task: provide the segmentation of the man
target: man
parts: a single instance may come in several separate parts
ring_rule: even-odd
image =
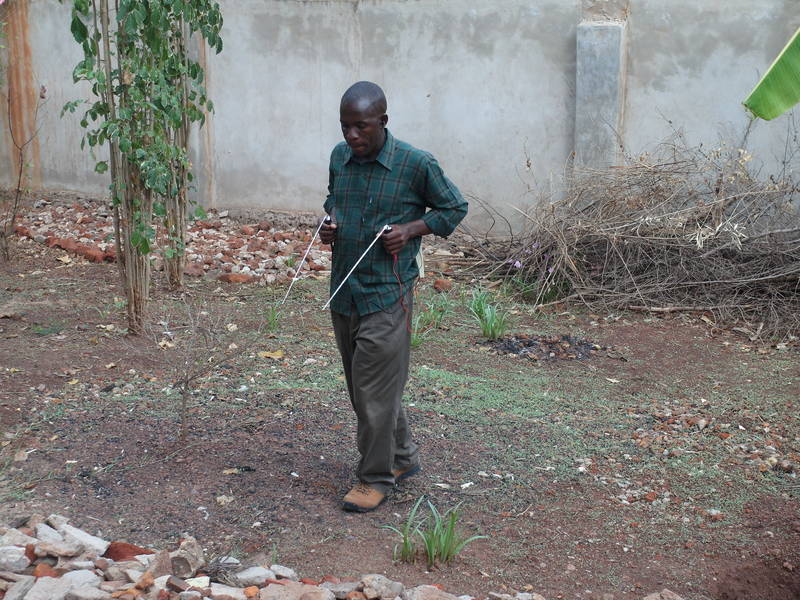
[[[343,498],[343,509],[365,513],[378,507],[395,484],[419,472],[418,446],[413,442],[401,399],[408,375],[413,287],[418,274],[415,258],[423,235],[449,236],[467,212],[467,205],[456,187],[444,175],[434,157],[393,137],[387,128],[387,101],[381,88],[372,82],[357,82],[346,91],[340,103],[340,121],[345,142],[336,145],[330,158],[328,195],[324,207],[331,220],[321,227],[321,241],[333,245],[331,292],[335,290],[384,225],[392,228],[373,246],[330,303],[336,341],[343,363],[348,391],[357,419],[357,445],[361,457],[357,470],[358,484]]]

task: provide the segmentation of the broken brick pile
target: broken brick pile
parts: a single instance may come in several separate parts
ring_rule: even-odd
[[[298,265],[313,235],[313,229],[277,230],[270,221],[263,220],[250,224],[239,224],[228,218],[226,212],[209,211],[207,218],[190,223],[187,233],[185,274],[191,276],[205,276],[231,283],[243,283],[263,281],[267,284],[285,283],[295,275],[294,267]],[[114,262],[116,258],[113,218],[108,209],[90,200],[68,204],[51,204],[45,200],[38,200],[32,209],[23,216],[15,227],[15,233],[51,247],[60,248],[72,255],[81,257],[91,262]],[[302,267],[302,272],[328,271],[330,263],[330,249],[317,239]],[[163,269],[163,260],[158,252],[159,236],[153,241],[156,251],[152,253],[154,269]]]
[[[205,598],[219,600],[476,600],[470,595],[455,596],[434,585],[423,585],[409,588],[382,575],[372,574],[356,579],[342,579],[326,575],[321,580],[301,578],[290,568],[276,564],[268,566],[255,560],[245,564],[232,557],[223,557],[207,562],[202,548],[195,538],[185,535],[176,549],[157,551],[122,541],[110,542],[71,525],[65,517],[54,514],[47,517],[36,515],[17,519],[13,527],[0,527],[0,600],[193,600]],[[518,592],[514,595],[503,593],[489,593],[489,600],[546,600],[539,593]],[[666,589],[647,596],[643,600],[682,600],[678,595]]]
[[[204,598],[215,600],[390,600],[460,600],[435,586],[425,585],[409,589],[380,575],[367,575],[358,580],[343,580],[327,575],[322,580],[300,579],[292,569],[279,565],[244,564],[232,557],[223,557],[207,564],[202,548],[195,538],[186,535],[174,551],[156,551],[120,541],[109,542],[69,524],[67,519],[59,515],[33,516],[20,520],[16,527],[0,527],[0,600],[184,600]]]

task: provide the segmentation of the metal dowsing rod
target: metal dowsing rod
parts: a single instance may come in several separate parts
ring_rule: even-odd
[[[323,224],[331,221],[331,216],[326,216],[320,223],[315,232],[300,262],[297,266],[294,277],[293,277],[280,305],[283,305],[287,299],[295,282],[299,277],[303,265]]]
[[[360,263],[369,251],[384,233],[391,231],[391,227],[389,225],[385,225],[381,227],[373,240],[359,258],[336,289],[322,308],[322,310],[327,309],[331,301],[340,290],[344,284]]]

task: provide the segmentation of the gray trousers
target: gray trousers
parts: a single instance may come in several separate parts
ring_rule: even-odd
[[[352,405],[357,417],[357,445],[361,458],[356,472],[358,479],[386,493],[392,488],[395,482],[391,470],[404,469],[418,463],[418,447],[411,439],[406,413],[401,401],[408,375],[410,351],[410,324],[413,296],[410,292],[405,299],[406,312],[400,302],[383,311],[361,316],[353,309],[348,316],[331,311],[336,341],[342,358],[347,386]]]

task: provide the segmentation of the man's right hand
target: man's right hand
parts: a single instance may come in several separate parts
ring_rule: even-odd
[[[320,230],[320,236],[322,243],[330,245],[336,240],[337,225],[326,217],[324,221]]]

